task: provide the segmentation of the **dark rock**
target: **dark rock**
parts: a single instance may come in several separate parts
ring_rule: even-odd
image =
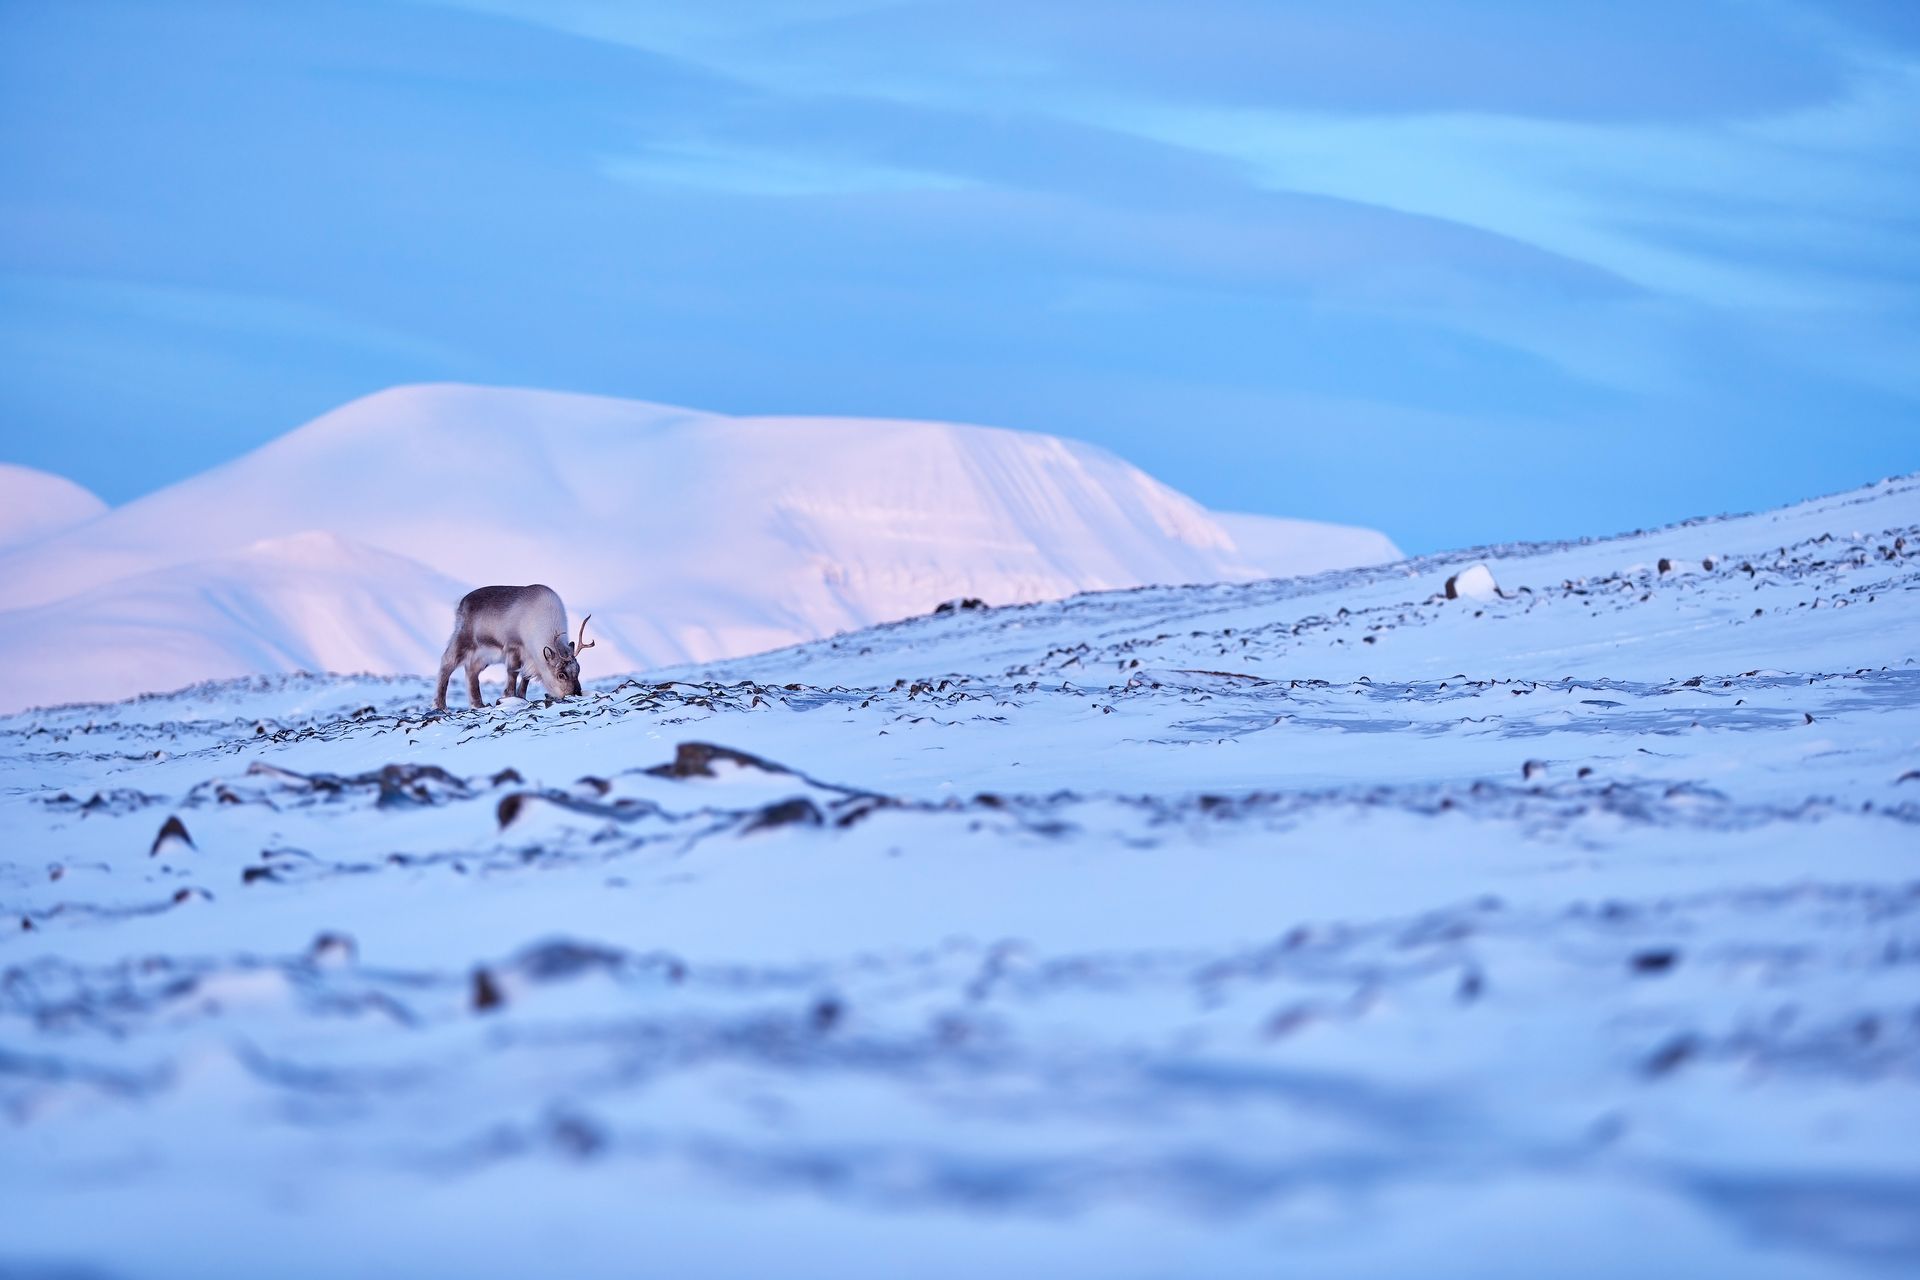
[[[515,967],[536,981],[551,981],[567,979],[592,969],[618,969],[626,959],[626,953],[609,947],[566,939],[555,939],[527,947],[515,957]]]
[[[749,817],[741,829],[743,834],[797,824],[814,827],[822,826],[824,820],[818,808],[807,797],[795,797],[765,806]]]
[[[1650,1055],[1643,1065],[1646,1074],[1656,1077],[1669,1074],[1697,1054],[1700,1046],[1698,1040],[1692,1035],[1683,1033],[1672,1038]]]
[[[1667,972],[1674,968],[1679,959],[1679,951],[1664,948],[1638,952],[1630,958],[1630,967],[1634,972],[1642,974],[1658,974]]]
[[[316,964],[353,963],[357,958],[357,945],[350,935],[328,931],[317,935],[308,950],[307,959]]]
[[[471,1007],[476,1012],[486,1012],[502,1006],[506,999],[488,970],[481,966],[473,971],[471,990]]]
[[[893,807],[893,803],[882,797],[874,796],[860,796],[841,803],[836,806],[835,826],[843,829],[852,827],[881,809]]]
[[[552,1120],[548,1130],[548,1138],[561,1152],[575,1159],[588,1159],[600,1154],[608,1144],[606,1136],[596,1124],[579,1116],[563,1115]]]
[[[771,773],[786,774],[791,772],[783,767],[750,754],[714,744],[699,742],[684,742],[677,745],[675,758],[671,763],[650,768],[645,771],[652,776],[675,778],[708,777],[717,776],[712,766],[715,761],[727,762]]]
[[[495,809],[499,827],[503,829],[512,823],[526,804],[527,798],[525,794],[515,792],[502,798]]]
[[[170,841],[175,840],[183,843],[189,848],[197,848],[180,818],[176,815],[171,815],[161,827],[150,848],[150,856],[158,855]]]
[[[470,794],[470,788],[464,780],[435,765],[388,764],[372,777],[379,789],[377,804],[381,807],[432,805],[448,795],[463,796]],[[349,781],[358,782],[366,781],[370,775],[362,775]]]

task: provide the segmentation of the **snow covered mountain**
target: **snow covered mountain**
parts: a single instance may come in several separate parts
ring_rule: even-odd
[[[0,552],[28,544],[81,524],[108,511],[107,505],[93,493],[65,478],[23,466],[0,462]]]
[[[1259,567],[1266,576],[1290,577],[1393,562],[1403,558],[1400,550],[1385,534],[1368,528],[1255,514],[1214,512],[1212,517],[1229,535],[1239,556]]]
[[[598,685],[572,701],[432,713],[424,677],[274,677],[0,719],[0,1274],[138,1276],[420,1274],[709,1275],[832,1277],[1666,1276],[1885,1277],[1920,1269],[1920,1032],[1915,977],[1920,938],[1920,476],[1784,508],[1587,542],[1498,546],[1309,578],[1123,591],[892,623],[771,653]],[[309,572],[379,576],[378,553],[305,539],[258,552]]]
[[[260,541],[230,553],[128,574],[64,599],[0,612],[0,656],[19,677],[18,687],[0,693],[0,706],[47,705],[179,688],[199,681],[289,671],[419,671],[427,639],[448,628],[450,606],[466,588],[414,561],[315,530]]]
[[[241,458],[0,558],[0,664],[24,675],[0,706],[123,695],[254,670],[426,671],[436,664],[456,598],[475,584],[544,581],[559,590],[576,618],[592,612],[602,673],[735,656],[920,613],[956,596],[1008,605],[1139,584],[1250,580],[1310,563],[1318,569],[1395,556],[1392,544],[1329,526],[1237,524],[1249,552],[1200,506],[1100,449],[1052,437],[952,424],[816,418],[735,418],[631,401],[537,391],[425,385],[387,391],[346,405]],[[65,671],[39,660],[57,640],[44,626],[54,616],[88,639],[89,663]]]

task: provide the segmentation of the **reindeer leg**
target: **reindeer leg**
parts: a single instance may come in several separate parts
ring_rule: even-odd
[[[456,637],[455,641],[450,642],[442,657],[439,669],[434,705],[436,710],[446,711],[446,698],[451,675],[456,668],[461,665],[462,656]]]
[[[478,708],[484,705],[479,677],[484,664],[477,653],[467,661],[466,668],[471,707]]]
[[[507,698],[520,696],[518,689],[521,676],[521,657],[517,650],[509,650],[506,655],[506,686],[502,696],[503,701]]]

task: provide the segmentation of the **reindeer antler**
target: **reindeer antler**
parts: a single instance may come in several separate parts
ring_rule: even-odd
[[[577,654],[587,648],[593,647],[598,642],[584,642],[584,634],[587,622],[591,618],[591,613],[582,618],[575,646],[575,653]]]

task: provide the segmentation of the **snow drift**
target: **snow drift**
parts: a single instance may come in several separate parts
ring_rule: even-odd
[[[1101,449],[1048,436],[942,423],[815,418],[737,418],[633,401],[550,392],[439,385],[397,388],[350,403],[241,458],[0,558],[0,661],[25,677],[0,697],[0,707],[120,695],[211,677],[304,668],[418,673],[435,665],[457,596],[477,584],[546,582],[594,622],[600,673],[731,657],[928,611],[941,600],[973,596],[1000,605],[1138,585],[1242,580],[1392,557],[1392,544],[1299,523],[1282,534],[1241,517],[1233,533],[1197,504]],[[54,614],[89,643],[86,668],[47,674]]]

